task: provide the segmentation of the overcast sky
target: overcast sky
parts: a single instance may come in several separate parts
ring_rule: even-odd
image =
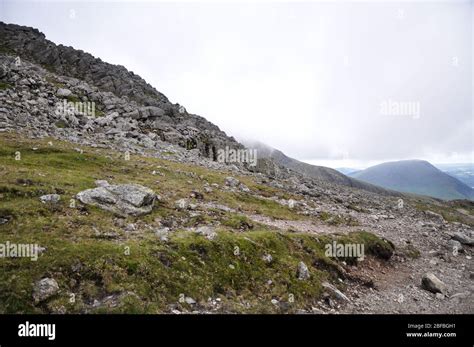
[[[189,112],[201,115],[234,137],[260,140],[300,160],[333,167],[362,167],[384,161],[402,159],[426,159],[434,163],[453,162],[474,162],[473,81],[473,1],[415,2],[307,2],[293,3],[262,1],[224,3],[210,2],[141,2],[33,2],[0,0],[0,20],[39,28],[51,41],[84,50],[110,63],[123,65],[144,78],[172,101],[184,105]]]

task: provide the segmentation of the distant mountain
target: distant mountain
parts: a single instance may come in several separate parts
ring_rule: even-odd
[[[244,141],[240,141],[249,148],[257,149],[258,158],[270,158],[279,165],[310,177],[336,184],[362,189],[384,195],[392,195],[397,193],[350,177],[349,177],[337,171],[337,170],[326,167],[313,165],[302,162],[287,156],[282,152],[258,141]]]
[[[470,187],[474,189],[474,163],[466,164],[433,164],[442,171],[450,175],[451,176],[456,178]]]
[[[357,169],[351,168],[348,168],[342,167],[344,168],[338,168],[334,169],[345,175],[350,175],[355,173],[361,170]]]
[[[474,190],[459,180],[443,172],[428,162],[421,160],[405,160],[403,161],[389,162],[376,165],[350,175],[352,177],[366,182],[397,191],[425,195],[447,200],[462,199],[474,200]]]

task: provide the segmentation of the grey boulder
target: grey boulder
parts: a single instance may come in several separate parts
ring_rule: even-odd
[[[452,237],[452,239],[457,241],[463,244],[471,246],[474,246],[474,239],[471,238],[464,234],[460,232],[455,232]]]
[[[132,215],[133,216],[140,216],[151,212],[157,196],[151,189],[137,184],[124,184],[120,185],[114,185],[102,186],[92,189],[88,189],[81,192],[76,195],[78,200],[85,204],[95,206],[122,216]]]
[[[48,299],[49,298],[54,295],[59,291],[59,286],[55,279],[49,278],[44,278],[34,284],[33,298],[37,304],[38,303]]]
[[[60,97],[69,97],[72,93],[69,89],[61,88],[59,88],[56,93],[57,96]]]
[[[427,290],[433,293],[446,293],[447,288],[445,284],[440,280],[432,273],[425,273],[422,278],[422,287]]]
[[[310,278],[310,275],[309,270],[307,266],[304,262],[299,262],[298,266],[297,275],[299,280],[306,280]]]
[[[326,290],[327,291],[337,299],[344,302],[348,302],[350,301],[349,298],[334,286],[327,282],[323,282],[322,285]]]
[[[225,178],[225,184],[230,187],[237,187],[240,183],[241,182],[237,179],[231,176],[229,176]]]

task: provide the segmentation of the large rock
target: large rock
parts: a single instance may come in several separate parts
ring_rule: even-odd
[[[307,266],[304,262],[299,262],[298,266],[297,275],[299,280],[306,280],[310,278],[310,275],[309,270]]]
[[[46,300],[57,293],[59,289],[59,286],[55,279],[49,278],[44,278],[37,282],[36,282],[34,286],[33,297],[36,303],[42,302],[42,301]]]
[[[322,285],[330,295],[334,296],[337,299],[344,302],[348,302],[350,301],[348,297],[340,291],[334,286],[327,282],[323,282]]]
[[[440,280],[432,273],[425,273],[422,278],[422,287],[427,290],[433,293],[446,293],[447,288],[445,284]]]
[[[68,97],[72,95],[72,93],[69,89],[63,88],[59,88],[56,93],[57,96],[60,97]]]
[[[440,214],[427,210],[426,212],[425,210],[425,215],[430,218],[433,219],[437,220],[439,222],[443,222],[445,221],[443,216]]]
[[[237,187],[240,183],[241,182],[237,179],[231,176],[229,176],[225,178],[225,184],[230,187]]]
[[[459,241],[452,239],[448,241],[448,245],[450,249],[454,252],[455,251],[459,252],[463,252],[464,251],[462,245]]]
[[[77,194],[76,196],[78,200],[85,204],[97,206],[105,210],[124,216],[130,215],[137,216],[149,213],[151,212],[157,196],[151,189],[137,184],[124,184],[122,185],[113,185],[103,186],[92,189],[88,189]]]
[[[159,117],[164,116],[165,113],[164,110],[158,107],[152,106],[146,106],[148,107],[143,107],[139,109],[139,117],[142,118]]]
[[[471,238],[464,234],[460,232],[455,232],[451,238],[463,244],[471,246],[474,246],[474,239]]]

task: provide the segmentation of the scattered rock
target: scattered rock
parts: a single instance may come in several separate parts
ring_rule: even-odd
[[[196,302],[193,298],[189,297],[187,297],[183,300],[188,304],[191,305],[195,305],[196,303]]]
[[[341,301],[348,302],[350,301],[349,298],[340,291],[335,287],[329,283],[327,282],[323,282],[322,285],[329,293],[337,299]]]
[[[457,250],[458,252],[462,252],[464,251],[461,243],[458,241],[454,239],[452,239],[448,241],[448,245],[449,247],[452,251]]]
[[[310,275],[309,270],[305,263],[303,262],[299,262],[298,266],[297,275],[299,280],[306,280],[310,278]]]
[[[225,185],[229,186],[230,187],[237,187],[240,183],[241,182],[237,179],[231,176],[229,176],[225,178]]]
[[[247,193],[251,192],[250,191],[250,189],[245,185],[241,183],[240,183],[238,187],[240,191]]]
[[[155,234],[161,241],[166,242],[168,241],[168,237],[170,232],[170,230],[168,227],[165,227],[155,230]]]
[[[136,224],[132,223],[128,224],[127,224],[124,229],[127,232],[132,232],[137,231],[137,227]]]
[[[437,220],[439,222],[443,222],[445,221],[443,216],[437,213],[427,210],[426,212],[425,210],[425,215],[430,218]]]
[[[188,200],[183,198],[184,199],[180,199],[175,202],[175,208],[179,210],[185,210],[189,208],[189,202]]]
[[[452,237],[452,239],[457,241],[463,244],[471,246],[474,246],[474,239],[471,238],[464,234],[460,232],[455,232]]]
[[[33,298],[37,304],[48,299],[54,295],[59,291],[59,286],[55,279],[49,278],[44,278],[34,284]]]
[[[194,198],[198,200],[202,200],[204,199],[204,195],[201,193],[197,191],[192,191],[190,195],[191,198]]]
[[[267,263],[271,263],[273,260],[273,258],[271,254],[266,254],[262,256],[262,260]]]
[[[110,295],[100,300],[94,300],[92,307],[96,309],[99,308],[114,308],[118,307],[124,302],[133,298],[135,300],[140,300],[139,296],[136,293],[129,291],[125,292]]]
[[[205,236],[207,239],[212,240],[216,238],[217,234],[214,230],[214,229],[208,226],[201,226],[195,230],[196,233]]]
[[[41,202],[44,203],[57,204],[60,200],[60,195],[56,194],[47,194],[49,195],[44,195],[40,197]]]
[[[445,293],[447,288],[445,284],[440,280],[432,273],[425,273],[422,278],[422,287],[427,290],[433,293]]]

